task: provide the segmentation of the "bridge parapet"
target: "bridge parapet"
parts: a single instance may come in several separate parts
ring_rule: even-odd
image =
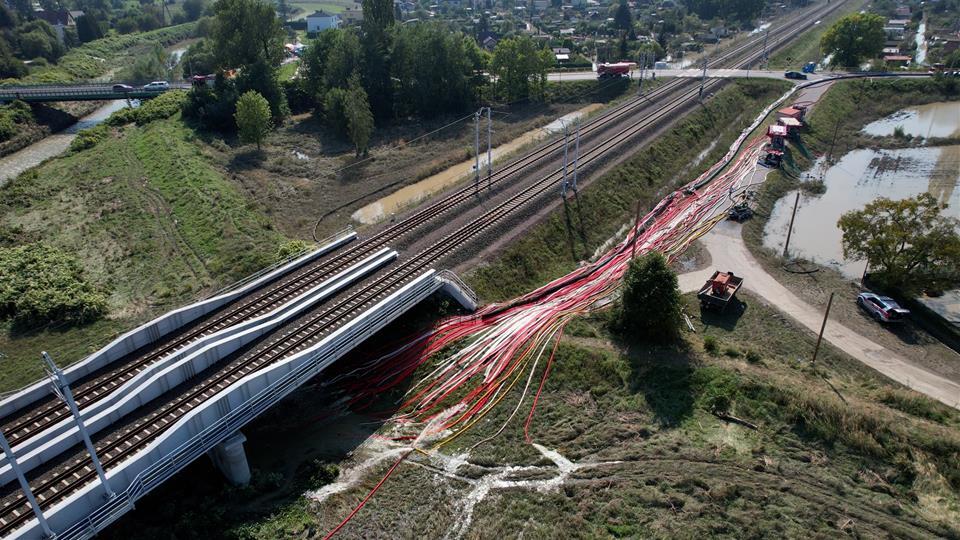
[[[145,449],[107,473],[108,479],[113,487],[126,486],[105,503],[103,487],[97,483],[90,484],[47,512],[46,516],[58,539],[69,540],[90,538],[131,509],[137,500],[218,444],[237,433],[242,427],[315,376],[349,351],[435,292],[458,287],[459,279],[451,279],[449,275],[429,270],[345,324],[315,345],[295,355],[250,374],[188,413]],[[34,520],[14,533],[15,538],[41,538],[38,522]],[[469,289],[463,289],[454,297],[459,301],[473,296]],[[477,305],[472,302],[464,308],[472,309]]]
[[[195,320],[252,291],[336,249],[357,238],[357,233],[349,229],[344,229],[315,250],[274,265],[242,281],[236,286],[230,286],[211,297],[171,311],[120,336],[96,352],[64,369],[65,378],[71,383]],[[8,416],[38,400],[49,395],[49,383],[44,379],[18,390],[0,396],[0,417]]]

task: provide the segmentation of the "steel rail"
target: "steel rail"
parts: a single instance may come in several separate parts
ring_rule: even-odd
[[[563,172],[560,167],[463,227],[422,251],[413,258],[373,281],[317,316],[309,323],[281,338],[282,344],[274,343],[248,361],[228,367],[207,383],[200,385],[173,402],[158,409],[180,415],[244,376],[290,353],[303,349],[312,338],[343,323],[346,315],[390,293],[432,263],[467,243],[480,234],[554,187]],[[605,157],[606,153],[650,127],[690,101],[700,92],[692,89],[672,99],[663,107],[586,151],[582,159],[586,165]],[[101,450],[105,467],[116,463],[159,434],[172,420],[162,419],[153,423],[154,431],[130,429],[107,449]],[[82,485],[91,479],[92,470],[83,459],[71,467],[42,482],[36,491],[52,490],[51,496],[41,497],[45,507],[76,490],[65,486],[55,487],[69,478],[76,479],[68,485]],[[15,519],[0,526],[0,535],[13,528],[19,520]],[[793,34],[781,38],[775,44],[788,40],[801,30],[796,30]],[[461,189],[457,194],[474,191],[472,186]],[[5,505],[4,511],[17,505],[11,501]],[[714,80],[706,85],[712,88],[721,82]],[[150,420],[154,420],[158,412],[150,414]],[[134,437],[138,444],[129,444]],[[744,62],[754,61],[752,57]]]

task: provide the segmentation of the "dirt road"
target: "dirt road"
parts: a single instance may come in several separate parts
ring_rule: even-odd
[[[679,276],[680,287],[683,292],[697,291],[716,269],[733,271],[744,278],[744,287],[762,298],[812,331],[819,332],[823,314],[820,310],[801,300],[764,270],[751,254],[741,236],[741,225],[731,221],[723,221],[701,240],[712,257],[712,266],[707,269],[683,274]],[[960,384],[919,367],[905,358],[859,334],[836,320],[829,320],[823,337],[836,347],[894,380],[908,387],[953,407],[960,409]]]

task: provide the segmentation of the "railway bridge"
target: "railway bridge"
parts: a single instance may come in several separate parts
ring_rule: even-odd
[[[435,269],[457,263],[456,255],[479,252],[508,227],[520,226],[545,209],[578,202],[557,197],[567,185],[568,169],[563,157],[572,142],[560,136],[507,163],[480,182],[469,182],[394,221],[372,228],[362,240],[354,231],[344,231],[326,240],[313,251],[269,269],[207,299],[176,310],[123,335],[95,353],[63,371],[63,382],[68,384],[77,407],[71,407],[50,393],[47,382],[39,382],[0,400],[0,428],[9,444],[0,463],[0,536],[15,538],[89,538],[130,509],[138,499],[206,452],[231,480],[243,483],[249,474],[243,454],[241,427],[426,297],[439,292],[450,296],[468,311],[476,307],[477,298],[453,273]],[[679,77],[607,110],[581,126],[576,168],[585,186],[592,173],[620,158],[699,104],[704,90],[715,92],[726,80],[699,81]],[[777,48],[844,2],[818,3],[783,23],[767,48]],[[741,68],[761,59],[764,39],[758,36],[711,59],[711,67]]]

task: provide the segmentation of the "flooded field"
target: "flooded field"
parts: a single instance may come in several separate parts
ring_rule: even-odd
[[[465,179],[473,173],[475,161],[471,159],[460,163],[411,185],[402,188],[393,193],[359,209],[352,214],[352,219],[364,224],[374,224],[411,205],[416,203],[445,188]],[[529,143],[537,141],[555,133],[562,132],[564,122],[569,123],[601,107],[601,104],[592,104],[584,108],[566,115],[542,128],[530,131],[511,141],[492,150],[492,158],[494,162],[506,155],[514,152]],[[480,157],[480,169],[485,179],[487,160],[485,151]],[[571,142],[571,160],[573,147]]]
[[[960,191],[956,188],[960,177],[960,145],[949,146],[877,151],[866,149],[852,151],[825,172],[823,177],[827,190],[823,195],[801,194],[790,245],[790,254],[835,267],[851,278],[859,278],[864,268],[863,261],[847,261],[842,257],[841,232],[836,223],[844,212],[861,208],[878,197],[901,199],[928,192],[947,208],[943,214],[960,218]],[[764,246],[782,252],[796,191],[791,192],[777,202],[764,232]],[[812,175],[816,177],[821,169],[815,165]]]
[[[932,103],[904,109],[889,116],[866,125],[863,130],[867,134],[877,136],[886,136],[893,135],[896,128],[901,126],[905,134],[927,138],[932,137],[939,137],[960,136],[960,101]]]

